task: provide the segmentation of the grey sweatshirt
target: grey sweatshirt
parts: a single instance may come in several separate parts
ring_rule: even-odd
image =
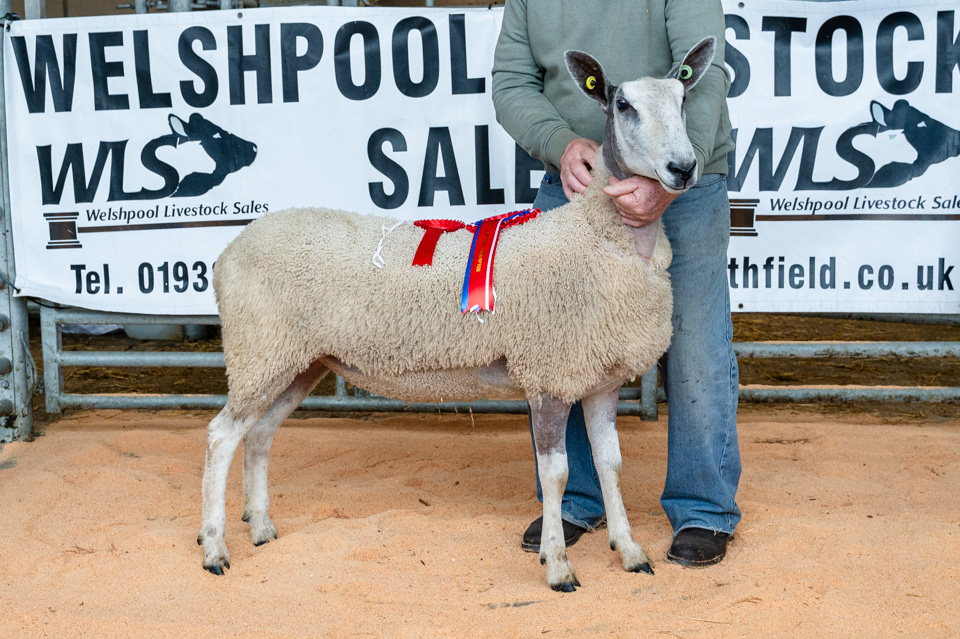
[[[713,65],[690,93],[686,102],[687,129],[697,157],[699,173],[727,174],[727,153],[733,149],[726,97],[731,82],[724,61],[724,18],[719,0],[507,0],[501,33],[496,47],[493,71],[493,99],[499,123],[530,155],[543,161],[550,172],[559,173],[560,158],[567,145],[578,136],[602,142],[605,117],[594,101],[584,95],[568,74],[562,54],[569,49],[583,50],[597,59],[614,85],[645,76],[663,77],[700,39],[713,34],[719,41]]]

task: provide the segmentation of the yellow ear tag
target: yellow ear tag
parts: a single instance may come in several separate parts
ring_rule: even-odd
[[[692,66],[687,65],[682,65],[679,71],[678,76],[680,80],[687,80],[691,78],[693,74]]]
[[[588,90],[592,90],[596,87],[597,81],[595,76],[590,76],[585,80],[585,85]]]

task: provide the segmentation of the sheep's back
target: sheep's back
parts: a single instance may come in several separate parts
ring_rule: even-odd
[[[582,219],[562,207],[502,233],[495,262],[496,314],[483,313],[483,324],[472,314],[461,315],[460,304],[464,272],[473,235],[465,230],[441,235],[431,267],[410,265],[424,231],[407,223],[398,226],[382,240],[383,269],[370,262],[386,229],[397,223],[393,219],[320,209],[297,209],[272,213],[250,224],[221,255],[216,266],[215,280],[232,401],[269,401],[315,359],[328,354],[371,375],[396,375],[408,372],[483,365],[505,357],[512,379],[529,393],[547,392],[566,399],[579,398],[612,370],[635,374],[652,364],[664,349],[663,324],[669,341],[669,284],[665,272],[608,244]]]

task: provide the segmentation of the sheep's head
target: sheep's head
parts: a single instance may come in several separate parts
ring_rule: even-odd
[[[658,180],[668,192],[678,193],[692,187],[697,180],[696,156],[686,132],[684,106],[687,93],[694,87],[709,67],[716,51],[715,37],[707,37],[695,45],[677,65],[662,79],[644,78],[614,85],[607,78],[600,64],[588,54],[577,51],[567,51],[565,57],[567,68],[584,93],[598,102],[608,118],[604,140],[604,158],[610,170],[620,178],[630,175],[641,175]]]

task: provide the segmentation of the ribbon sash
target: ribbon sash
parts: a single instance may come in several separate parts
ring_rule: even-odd
[[[494,260],[500,232],[504,229],[533,219],[540,213],[539,209],[527,209],[522,211],[507,213],[481,220],[469,225],[453,220],[435,219],[414,221],[414,225],[425,230],[415,254],[412,266],[431,266],[439,238],[445,232],[450,232],[465,228],[474,233],[465,274],[461,302],[461,313],[473,312],[478,314],[483,311],[494,312],[496,294],[493,284],[493,272]]]
[[[535,209],[517,212],[477,221],[466,270],[461,301],[461,313],[473,312],[478,314],[483,310],[493,313],[496,295],[493,283],[493,275],[494,261],[499,237],[502,229],[533,219],[540,211]]]
[[[492,274],[496,245],[502,220],[495,221],[481,220],[477,225],[468,260],[467,269],[465,275],[461,303],[461,313],[474,312],[479,314],[482,310],[493,311],[494,302],[492,284]]]

